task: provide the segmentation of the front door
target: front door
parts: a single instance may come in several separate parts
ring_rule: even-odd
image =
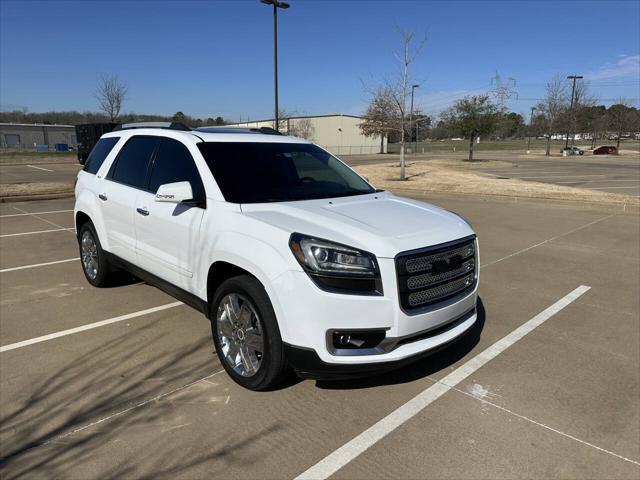
[[[135,217],[138,258],[139,265],[149,272],[183,289],[191,291],[191,280],[195,268],[194,261],[197,255],[200,228],[205,206],[205,194],[202,181],[194,161],[187,147],[177,140],[162,137],[152,164],[147,189],[138,196]],[[188,180],[194,194],[194,201],[179,203],[155,202],[155,194],[160,185]]]

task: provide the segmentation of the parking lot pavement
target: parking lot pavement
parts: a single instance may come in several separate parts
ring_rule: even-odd
[[[630,195],[640,197],[640,156],[621,156],[605,155],[603,156],[584,156],[562,157],[549,159],[539,158],[528,159],[520,158],[513,162],[513,167],[489,169],[481,170],[500,178],[518,178],[524,180],[568,186]]]
[[[125,276],[113,288],[94,289],[85,282],[77,261],[0,272],[0,343],[3,347],[27,340],[39,341],[0,352],[0,440],[2,477],[127,478],[167,476],[181,478],[293,478],[314,467],[337,478],[637,478],[640,474],[640,383],[639,292],[640,287],[639,216],[566,204],[500,201],[439,195],[425,199],[470,218],[480,238],[482,266],[478,325],[450,348],[403,369],[374,378],[335,382],[293,381],[277,391],[256,394],[238,387],[224,374],[212,348],[209,323],[202,315],[152,287]],[[1,269],[77,256],[73,233],[62,231],[0,238]],[[30,215],[12,216],[16,211],[0,204],[1,233],[49,229],[47,222]],[[70,200],[13,204],[27,213],[70,209]],[[542,311],[545,321],[502,350],[495,350],[514,332],[540,320]],[[37,215],[66,227],[72,225],[71,211]],[[411,412],[406,421],[393,424],[395,409]],[[434,388],[442,392],[416,409],[414,400],[428,398]],[[581,294],[550,310],[582,285]],[[354,440],[361,450],[340,448]],[[83,325],[89,329],[75,334],[67,330]],[[40,338],[54,332],[61,336],[48,340]]]
[[[77,162],[69,163],[42,164],[24,165],[0,165],[0,183],[10,184],[32,182],[68,182],[72,183],[81,167]]]
[[[500,178],[517,178],[523,180],[623,194],[640,197],[640,155],[620,156],[609,155],[599,156],[546,157],[540,156],[534,157],[505,152],[478,152],[477,158],[484,160],[497,160],[509,163],[513,166],[503,166],[499,168],[482,168],[481,172]],[[393,159],[380,155],[346,157],[345,160],[352,166],[397,161],[397,154]],[[407,156],[407,161],[411,162],[445,158],[463,160],[464,156],[460,154],[428,154],[430,155]]]

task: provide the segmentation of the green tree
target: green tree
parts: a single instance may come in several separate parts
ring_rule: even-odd
[[[172,121],[182,123],[186,125],[188,123],[186,115],[183,112],[179,111],[172,116]]]
[[[454,106],[442,113],[443,122],[452,130],[457,132],[465,137],[469,137],[469,154],[468,161],[473,161],[473,145],[476,138],[481,135],[489,135],[495,131],[499,123],[501,112],[499,108],[496,104],[492,103],[488,95],[482,95],[478,96],[468,96],[456,102]]]

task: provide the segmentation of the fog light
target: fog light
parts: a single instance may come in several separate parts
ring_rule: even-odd
[[[334,351],[363,349],[374,348],[380,344],[385,337],[385,329],[378,329],[376,330],[338,331],[329,332],[331,333],[331,345]]]

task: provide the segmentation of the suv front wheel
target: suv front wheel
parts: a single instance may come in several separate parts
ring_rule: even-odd
[[[272,305],[262,284],[253,277],[246,275],[229,278],[217,289],[211,307],[210,315],[214,345],[220,361],[227,372],[235,382],[246,388],[257,391],[270,389],[278,385],[284,378],[288,372],[287,364],[276,318]]]

